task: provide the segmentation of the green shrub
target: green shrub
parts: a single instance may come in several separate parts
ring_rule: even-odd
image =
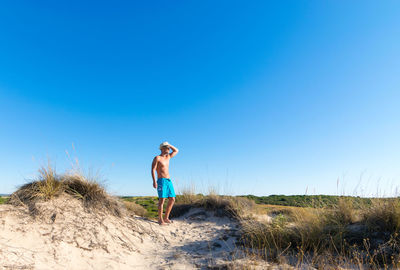
[[[8,202],[9,201],[9,197],[0,197],[0,204],[4,204]]]
[[[356,205],[371,204],[371,199],[367,198],[356,197],[342,196],[320,195],[289,195],[291,196],[283,195],[257,196],[250,195],[240,196],[241,197],[245,197],[254,201],[258,204],[266,204],[287,206],[306,207],[312,207],[319,208],[332,207],[336,206],[341,198],[349,198],[354,201]]]
[[[143,207],[147,212],[146,217],[155,219],[158,218],[158,197],[147,196],[143,196],[133,197],[125,196],[120,198],[124,201],[133,202]],[[165,210],[168,201],[166,200],[164,204],[164,208]]]

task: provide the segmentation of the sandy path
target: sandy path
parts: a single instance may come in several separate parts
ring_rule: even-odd
[[[175,219],[173,224],[165,226],[160,226],[155,223],[149,223],[149,225],[158,235],[162,235],[166,240],[158,246],[158,250],[146,251],[154,261],[150,266],[155,269],[194,269],[209,266],[214,266],[226,264],[226,261],[231,261],[233,257],[238,256],[236,245],[239,236],[238,231],[239,226],[232,220],[226,217],[215,217],[213,213],[199,209],[192,209],[182,217]]]

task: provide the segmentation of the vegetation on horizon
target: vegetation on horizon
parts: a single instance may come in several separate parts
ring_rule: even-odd
[[[9,197],[1,197],[0,195],[0,204],[3,204],[8,202],[9,201]]]
[[[353,196],[347,196],[325,195],[272,195],[266,196],[244,195],[240,195],[240,197],[245,197],[249,199],[253,200],[258,204],[282,205],[283,206],[309,207],[319,208],[332,207],[338,204],[340,200],[345,199],[353,199],[354,203],[367,205],[371,205],[371,198],[365,198]]]

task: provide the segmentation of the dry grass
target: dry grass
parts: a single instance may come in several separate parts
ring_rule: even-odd
[[[111,196],[105,191],[104,187],[100,184],[94,179],[88,178],[77,172],[73,172],[75,173],[65,175],[64,178],[65,192],[83,201],[84,205],[88,208],[97,209],[102,209],[107,211],[117,216],[121,216],[121,203],[115,198]]]
[[[372,200],[372,205],[363,212],[363,218],[366,222],[370,230],[375,231],[388,231],[393,233],[395,232],[399,232],[400,226],[400,198],[391,198],[389,199],[376,199]]]
[[[176,203],[179,204],[192,204],[197,202],[204,196],[200,194],[196,194],[194,185],[192,185],[182,189],[180,193],[176,198]]]
[[[192,192],[183,192],[182,195],[177,196],[176,203],[171,212],[171,217],[176,217],[180,216],[184,214],[192,208],[195,207],[203,208],[207,210],[215,211],[216,216],[226,216],[238,219],[243,219],[253,212],[255,208],[255,203],[251,200],[246,198],[240,197],[222,196],[211,193],[211,194],[205,196],[200,194],[195,194]]]
[[[241,221],[243,234],[242,241],[249,255],[280,262],[289,260],[295,266],[311,265],[320,269],[336,269],[340,267],[349,267],[353,269],[385,269],[392,268],[397,269],[400,265],[400,259],[399,255],[400,247],[399,229],[400,225],[400,199],[374,199],[372,205],[356,205],[348,198],[339,201],[336,206],[319,209],[309,208],[299,208],[295,211],[289,208],[281,209],[286,211],[276,215],[270,223],[262,222],[251,219],[245,219]]]
[[[34,196],[38,198],[41,198],[45,200],[49,200],[61,194],[63,190],[64,186],[62,181],[59,181],[59,178],[56,173],[54,169],[50,166],[49,165],[47,169],[43,167],[39,169],[40,181],[36,181],[37,187],[35,191]]]
[[[261,215],[265,215],[265,214],[271,217],[275,217],[279,215],[281,215],[285,216],[288,220],[288,221],[292,221],[293,220],[295,215],[301,208],[292,206],[269,205],[257,205],[256,211],[255,214]]]
[[[10,203],[15,204],[23,204],[28,205],[35,201],[40,200],[48,200],[60,195],[64,190],[63,180],[61,182],[61,177],[57,175],[54,169],[50,166],[46,167],[48,168],[43,167],[39,169],[39,175],[37,180],[23,185],[15,192],[11,195],[10,199]]]
[[[50,165],[46,168],[40,168],[38,179],[22,186],[11,195],[9,203],[16,205],[23,205],[27,206],[33,215],[37,215],[35,204],[40,201],[47,201],[66,193],[83,202],[84,206],[89,210],[102,210],[117,216],[121,216],[121,208],[122,204],[115,198],[109,195],[97,180],[85,176],[77,171],[60,175],[56,174],[55,170]]]
[[[134,202],[129,201],[125,201],[123,202],[125,206],[128,211],[133,213],[136,215],[143,217],[148,217],[148,211],[142,206]]]

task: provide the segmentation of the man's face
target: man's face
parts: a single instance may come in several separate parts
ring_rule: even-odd
[[[169,153],[170,149],[170,147],[166,146],[161,148],[161,151],[164,155],[164,153]]]

